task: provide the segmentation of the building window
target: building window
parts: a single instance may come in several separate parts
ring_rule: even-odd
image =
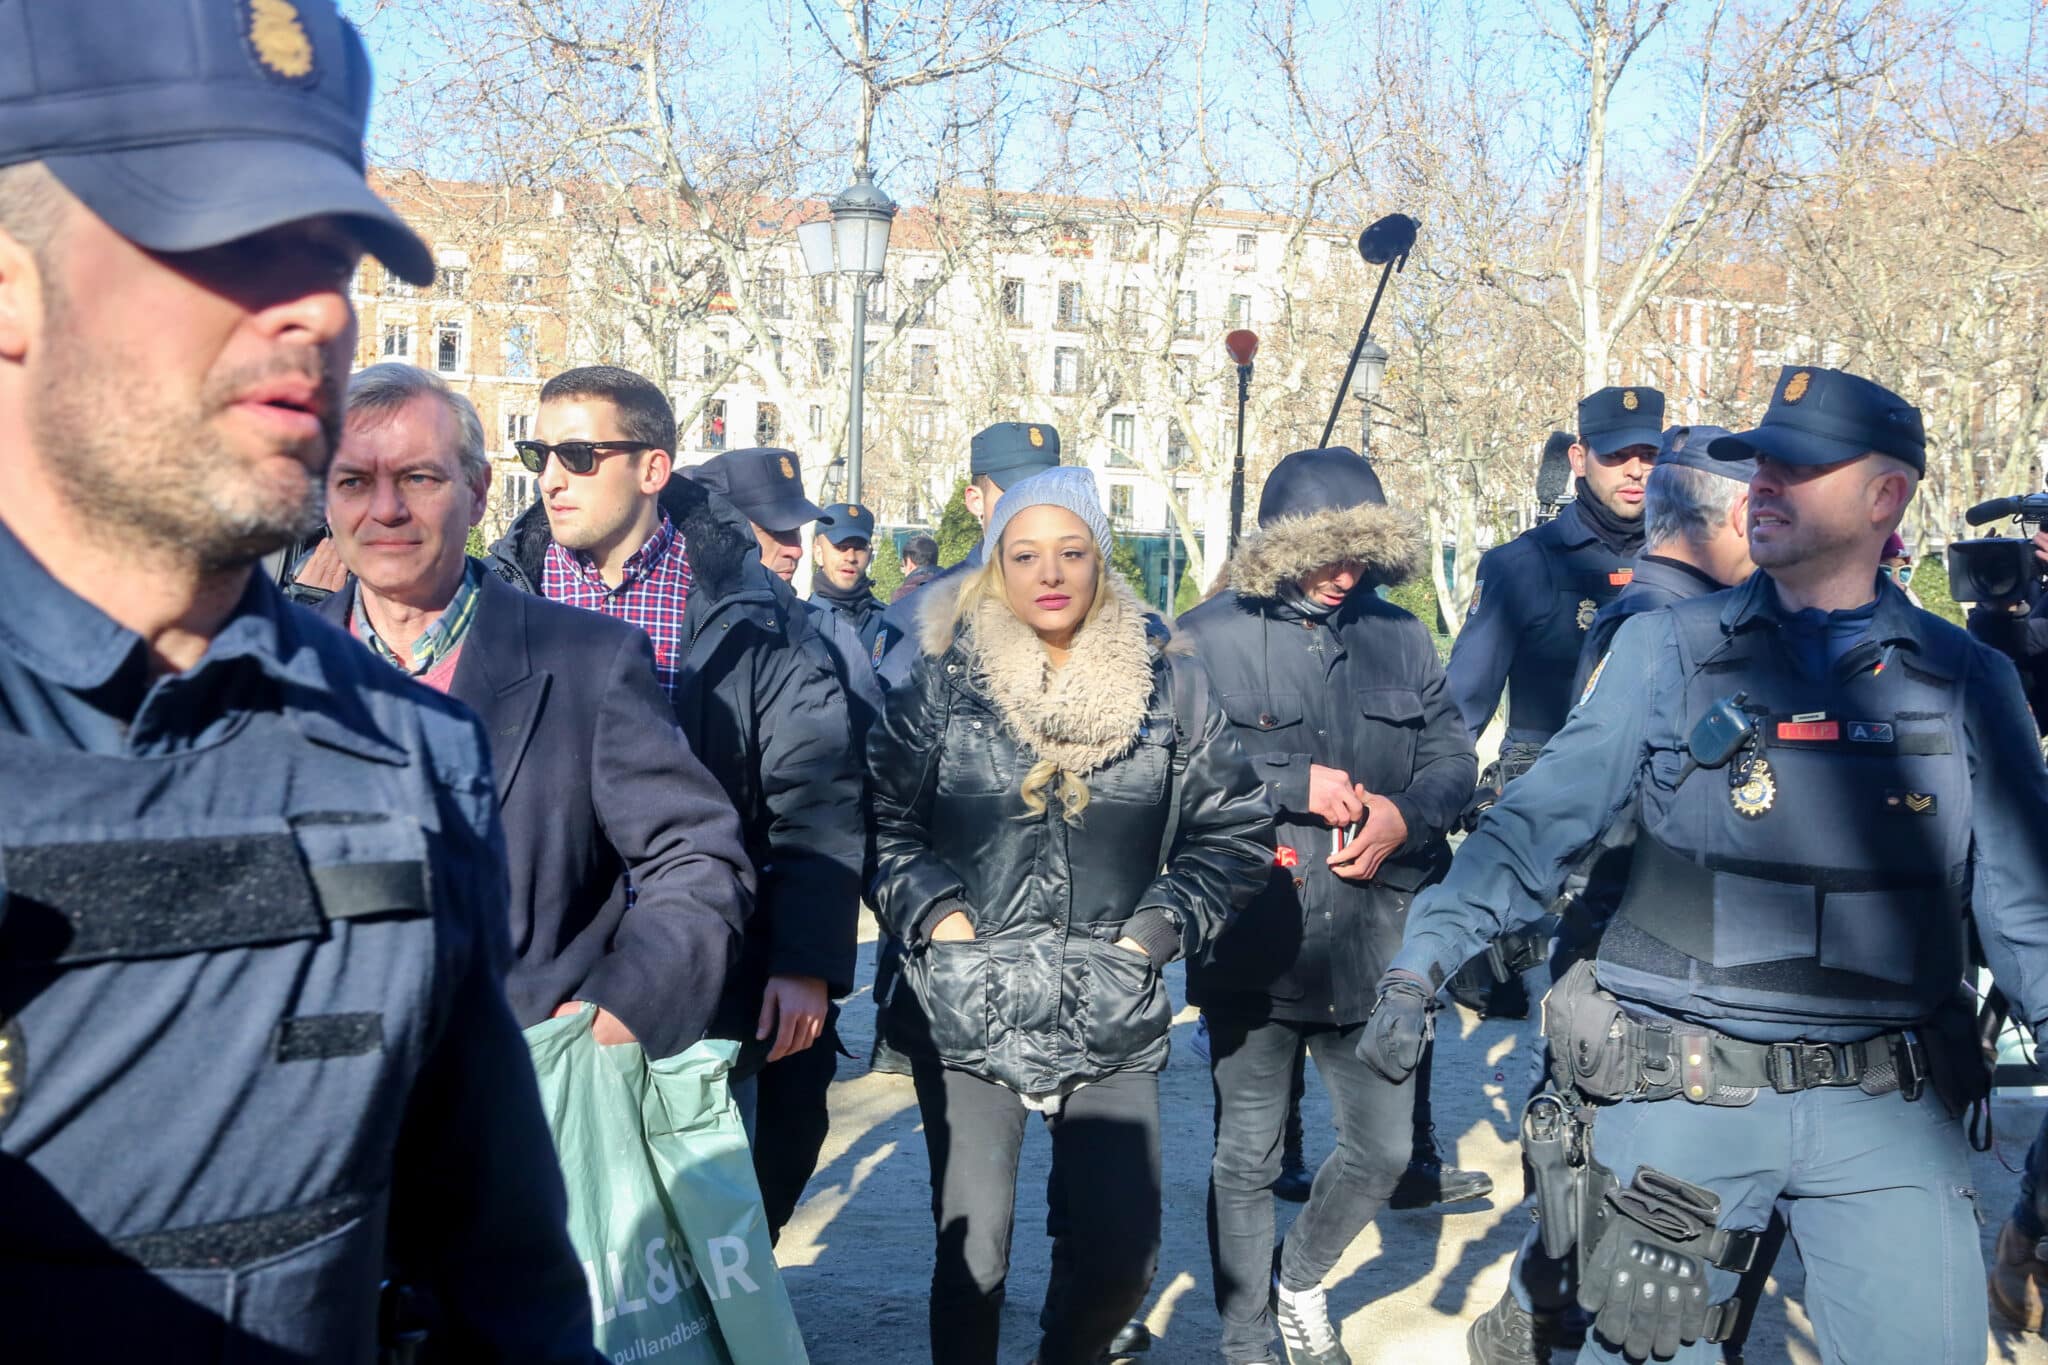
[[[1176,298],[1174,321],[1174,334],[1178,339],[1195,335],[1197,319],[1197,297],[1195,291],[1178,291]]]
[[[1133,488],[1130,484],[1117,483],[1110,486],[1109,512],[1112,523],[1119,528],[1125,528],[1131,524],[1134,514],[1133,507],[1134,503]]]
[[[823,438],[824,410],[822,406],[814,404],[809,406],[808,413],[808,422],[809,434],[812,439],[819,439]]]
[[[1170,419],[1167,430],[1166,463],[1169,468],[1178,468],[1187,462],[1189,452],[1189,448],[1185,433],[1178,420]]]
[[[1020,326],[1025,324],[1025,283],[1019,278],[1004,278],[1001,283],[1001,304],[1004,317],[1012,325]]]
[[[438,297],[445,299],[460,299],[466,295],[468,277],[469,273],[467,267],[449,267],[443,266],[437,268],[435,283]]]
[[[417,290],[415,286],[401,278],[396,274],[387,269],[384,274],[382,292],[385,297],[396,298],[412,298],[417,296]]]
[[[757,403],[755,442],[756,446],[774,446],[781,440],[781,425],[779,411],[773,403]]]
[[[1191,396],[1193,391],[1193,356],[1177,355],[1172,358],[1171,389],[1174,395],[1183,398]]]
[[[523,379],[534,378],[536,364],[534,328],[530,325],[515,324],[507,328],[504,341],[504,373],[506,377]]]
[[[1110,463],[1114,466],[1132,467],[1136,462],[1134,458],[1135,440],[1135,416],[1128,413],[1115,413],[1110,416]]]
[[[784,339],[779,333],[770,333],[770,350],[775,371],[778,375],[783,372],[784,357]]]
[[[1079,282],[1067,281],[1057,285],[1055,326],[1068,330],[1077,330],[1083,326],[1082,307],[1082,288]]]
[[[702,428],[702,447],[709,451],[723,451],[726,446],[726,402],[721,399],[707,401]]]
[[[464,367],[464,324],[459,320],[444,320],[436,324],[436,353],[435,366],[438,371],[444,373],[460,373]]]
[[[718,378],[721,369],[720,354],[727,346],[728,338],[724,331],[712,332],[710,339],[704,346],[701,377],[705,380],[713,380]]]
[[[1240,294],[1231,294],[1229,298],[1228,315],[1229,325],[1233,328],[1247,328],[1251,326],[1251,296]]]
[[[938,433],[937,413],[928,408],[921,408],[914,411],[911,418],[911,432],[913,439],[921,448],[928,449],[936,444]]]
[[[1235,254],[1241,258],[1253,258],[1256,254],[1256,236],[1251,233],[1241,233],[1236,235],[1235,244]]]
[[[532,299],[536,291],[536,277],[531,274],[511,274],[506,276],[506,285],[505,290],[506,300],[511,303],[523,303]]]
[[[1115,260],[1130,260],[1136,255],[1136,232],[1134,226],[1127,224],[1112,225],[1111,234],[1111,255]]]
[[[886,279],[878,279],[869,286],[866,298],[866,316],[868,321],[886,321],[889,315],[888,292],[888,283]]]
[[[1054,352],[1054,372],[1053,393],[1065,395],[1077,394],[1081,391],[1082,353],[1078,347],[1057,347]]]
[[[834,342],[827,338],[814,338],[814,354],[816,370],[816,378],[820,381],[830,379],[836,371],[836,347]]]
[[[387,324],[382,328],[381,355],[384,359],[407,360],[412,356],[412,326],[405,324]]]
[[[764,268],[759,274],[757,288],[762,314],[768,318],[781,319],[789,316],[789,309],[786,293],[786,277],[780,269]]]
[[[510,413],[505,416],[505,441],[508,448],[518,441],[528,439],[531,433],[531,415],[523,413]]]
[[[915,281],[913,298],[910,308],[909,325],[923,327],[932,325],[932,300],[936,289],[934,277],[927,275]]]
[[[1757,345],[1760,350],[1774,351],[1778,348],[1780,339],[1777,327],[1759,316],[1757,330]]]
[[[813,284],[814,300],[818,310],[826,312],[836,312],[837,302],[837,278],[834,274],[814,278]]]
[[[910,374],[910,388],[912,392],[929,394],[936,391],[937,379],[936,346],[928,344],[916,344],[911,347]]]
[[[1029,356],[1025,346],[1012,344],[1012,355],[1013,386],[1018,392],[1027,393],[1031,390],[1031,370]]]

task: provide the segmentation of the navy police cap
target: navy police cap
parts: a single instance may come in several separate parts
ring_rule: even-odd
[[[1754,475],[1756,466],[1754,459],[1728,459],[1711,455],[1708,448],[1713,442],[1731,434],[1726,428],[1708,425],[1673,426],[1665,432],[1655,463],[1657,468],[1670,467],[1690,468],[1746,482]]]
[[[395,274],[415,284],[430,283],[434,267],[429,248],[365,184],[363,138],[371,97],[371,75],[365,45],[331,0],[73,0],[39,3],[0,4],[0,166],[37,161],[113,230],[147,250],[181,252],[213,247],[287,223],[332,214]]]
[[[748,520],[770,532],[789,532],[821,517],[824,511],[808,499],[803,488],[799,458],[793,451],[777,448],[750,448],[720,454],[684,471],[687,477],[725,496]]]
[[[831,543],[838,545],[857,539],[872,542],[875,522],[872,510],[860,504],[836,503],[824,508],[819,523],[818,532],[826,536]]]
[[[1920,410],[1883,386],[1846,372],[1812,366],[1786,366],[1781,372],[1772,399],[1759,427],[1713,441],[1708,453],[1723,460],[1766,456],[1789,465],[1818,466],[1839,463],[1873,452],[1895,457],[1924,474],[1926,461],[1924,430]]]
[[[1577,422],[1580,441],[1597,455],[1607,456],[1633,445],[1661,446],[1664,415],[1664,396],[1657,388],[1639,387],[1605,387],[1581,399],[1578,405]]]
[[[987,427],[972,438],[970,450],[970,475],[988,477],[1002,490],[1041,470],[1058,466],[1060,462],[1060,438],[1057,429],[1050,424],[1039,422],[1002,422]]]

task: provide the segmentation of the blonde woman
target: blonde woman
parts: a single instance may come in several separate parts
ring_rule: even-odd
[[[930,1048],[915,1048],[913,1072],[929,1150],[938,1249],[930,1307],[932,1357],[940,1365],[982,1365],[996,1361],[1019,1153],[1028,1113],[1042,1115],[1053,1138],[1055,1224],[1078,1231],[1054,1248],[1059,1274],[1041,1315],[1040,1365],[1092,1365],[1143,1300],[1157,1259],[1160,1215],[1158,1072],[1166,1063],[1172,1008],[1161,970],[1177,957],[1198,953],[1263,882],[1273,856],[1267,798],[1191,660],[1169,661],[1147,631],[1142,605],[1108,565],[1111,537],[1088,470],[1056,467],[1005,491],[987,527],[983,566],[925,608],[921,657],[869,741],[879,838],[874,904],[908,951],[904,980],[929,1022]]]

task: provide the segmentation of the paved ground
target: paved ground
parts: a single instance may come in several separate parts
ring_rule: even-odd
[[[1331,1302],[1349,1350],[1360,1365],[1430,1362],[1462,1365],[1464,1325],[1499,1296],[1526,1217],[1512,1206],[1520,1181],[1506,1094],[1525,1072],[1529,1024],[1446,1015],[1441,1020],[1435,1096],[1439,1127],[1456,1144],[1460,1163],[1490,1171],[1500,1195],[1455,1209],[1388,1213],[1361,1237],[1332,1278]],[[932,1257],[926,1158],[909,1080],[864,1074],[864,1064],[844,1061],[833,1094],[833,1132],[811,1195],[784,1236],[780,1254],[815,1365],[904,1365],[926,1361],[925,1302]],[[1145,1312],[1158,1340],[1147,1365],[1211,1365],[1219,1359],[1203,1227],[1211,1103],[1206,1069],[1184,1045],[1194,1026],[1194,1011],[1182,1010],[1175,1028],[1176,1049],[1164,1079],[1166,1189],[1162,1264]],[[1043,1191],[1049,1148],[1041,1130],[1028,1142],[1019,1193],[1010,1301],[1005,1317],[1004,1359],[1025,1362],[1035,1345],[1034,1321],[1047,1270]],[[1996,1147],[1974,1161],[1986,1219],[1985,1248],[2014,1197],[2027,1142],[2040,1121],[2041,1103],[2024,1098],[1998,1104]],[[1751,1361],[1819,1362],[1809,1325],[1799,1307],[1800,1269],[1788,1252],[1751,1338]],[[1995,1332],[1989,1353],[1993,1361],[2048,1365],[2048,1342]],[[864,1056],[872,1033],[872,1007],[864,994],[849,1003],[843,1027],[849,1048]],[[1307,1113],[1312,1161],[1330,1149],[1328,1108],[1312,1081]]]

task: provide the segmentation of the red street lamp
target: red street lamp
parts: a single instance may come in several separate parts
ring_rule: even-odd
[[[1238,376],[1238,396],[1236,441],[1231,490],[1229,548],[1233,551],[1241,535],[1243,514],[1245,474],[1244,457],[1244,428],[1249,384],[1253,370],[1253,363],[1259,344],[1257,335],[1248,329],[1237,329],[1228,333],[1224,339],[1226,352],[1236,367]]]

